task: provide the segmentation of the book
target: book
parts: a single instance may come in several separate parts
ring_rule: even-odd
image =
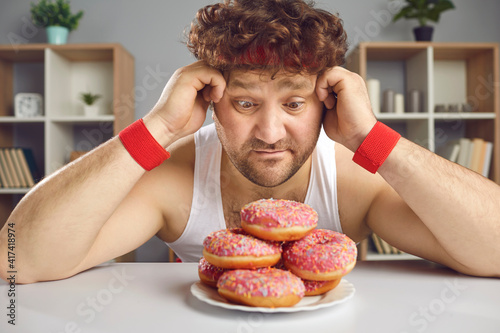
[[[372,240],[372,241],[378,253],[380,254],[384,253],[384,251],[381,244],[379,240],[379,237],[375,234],[373,232],[371,236]]]
[[[459,147],[460,145],[458,157],[456,162],[461,165],[468,168],[471,143],[471,140],[467,138],[462,138],[460,139],[459,140]]]
[[[20,163],[18,159],[18,156],[14,148],[10,148],[5,150],[6,154],[10,154],[14,168],[14,170],[16,174],[19,181],[20,187],[24,187],[22,188],[28,187],[26,179]]]
[[[14,179],[12,174],[11,173],[11,169],[8,162],[7,157],[4,152],[4,149],[0,149],[0,164],[6,176],[7,183],[9,188],[11,188],[16,187]]]
[[[483,151],[483,145],[485,148],[485,141],[482,139],[478,138],[474,138],[470,141],[472,141],[471,148],[470,163],[469,168],[474,171],[480,173],[482,172],[483,158],[484,160]]]
[[[7,181],[7,177],[5,172],[4,171],[1,158],[2,155],[0,155],[0,182],[2,183],[2,187],[4,188],[8,188],[10,187],[10,183]]]
[[[36,163],[34,155],[32,150],[30,149],[25,148],[21,148],[25,157],[27,165],[34,181],[34,183],[36,183],[41,180],[42,176],[40,173]]]
[[[8,149],[4,149],[4,155],[7,161],[7,165],[10,171],[11,176],[14,182],[14,187],[18,188],[21,187],[21,182],[20,180],[14,164],[12,156],[10,153]]]
[[[30,149],[16,148],[0,148],[0,187],[9,188],[25,188],[33,186],[39,179],[39,174],[32,151]]]
[[[438,148],[436,152],[438,155],[453,162],[457,162],[458,157],[460,149],[460,144],[458,140],[453,140],[455,141],[451,141],[444,145]]]
[[[391,245],[381,238],[381,237],[374,233],[372,233],[371,237],[374,245],[376,249],[379,254],[400,254],[403,252]]]
[[[15,151],[16,151],[21,168],[26,180],[28,188],[34,186],[35,182],[33,176],[33,175],[28,165],[24,151],[20,148],[16,148]]]
[[[489,175],[491,163],[493,148],[493,143],[491,142],[486,142],[485,147],[485,154],[484,159],[483,168],[481,172],[484,177],[488,177]]]

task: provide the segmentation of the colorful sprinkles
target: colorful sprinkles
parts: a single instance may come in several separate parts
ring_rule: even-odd
[[[290,272],[272,268],[265,268],[254,270],[239,270],[227,271],[219,278],[217,287],[236,293],[238,295],[246,297],[281,297],[292,294],[303,298],[305,291],[305,287],[301,279]]]
[[[323,273],[341,270],[344,274],[347,266],[356,261],[357,253],[356,245],[350,238],[343,234],[331,230],[321,229],[316,229],[300,240],[288,243],[284,246],[283,253],[283,260],[302,270],[309,271],[315,273]]]
[[[211,264],[202,257],[197,268],[206,276],[217,282],[219,290],[223,289],[245,298],[260,297],[270,297],[279,298],[291,295],[295,295],[301,298],[306,294],[317,295],[312,292],[325,286],[333,281],[321,281],[303,280],[285,267],[289,264],[296,268],[317,274],[340,271],[342,275],[352,268],[352,263],[356,261],[357,253],[356,244],[344,234],[324,229],[314,229],[308,235],[296,241],[280,242],[262,240],[247,233],[241,228],[219,230],[210,234],[204,239],[203,245],[206,252],[221,257],[254,256],[256,257],[282,254],[280,262],[274,267],[255,269],[223,269]],[[241,219],[248,224],[259,225],[267,229],[303,226],[312,229],[317,226],[318,214],[308,205],[293,201],[277,199],[262,199],[246,205],[241,209]],[[333,289],[337,284],[330,284]]]
[[[297,226],[316,227],[318,220],[318,216],[316,211],[311,207],[309,205],[294,201],[279,199],[262,199],[245,205],[241,210],[241,219],[249,224],[257,224],[269,228],[283,228]]]
[[[248,234],[242,228],[234,228],[232,229],[224,229],[212,233],[205,238],[203,244],[205,250],[212,254],[219,256],[261,256],[272,255],[281,253],[281,244],[278,242],[267,241],[258,239]]]

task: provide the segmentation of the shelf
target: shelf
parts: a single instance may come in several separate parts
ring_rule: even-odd
[[[26,194],[32,188],[0,188],[0,194]]]
[[[1,116],[0,119],[0,123],[14,123],[12,124],[19,123],[42,123],[44,122],[46,118],[42,116],[38,117],[23,118],[12,116]]]
[[[390,113],[379,113],[375,116],[380,120],[402,120],[400,121],[409,120],[425,120],[429,118],[429,114],[427,113],[406,113],[402,114]]]
[[[113,122],[115,118],[113,115],[102,115],[91,117],[84,116],[80,116],[76,115],[78,116],[62,116],[51,118],[50,121],[57,123],[71,123],[86,124],[102,122]]]
[[[418,120],[426,120],[430,118],[433,118],[437,120],[461,120],[459,119],[468,120],[491,120],[496,118],[495,113],[478,112],[456,113],[452,113],[444,112],[442,113],[406,113],[402,114],[390,113],[380,113],[376,114],[377,119],[382,120],[395,121]]]
[[[425,260],[421,258],[410,254],[405,253],[399,254],[384,254],[372,253],[368,252],[366,256],[365,260],[373,261],[394,260]]]
[[[406,60],[414,56],[420,52],[430,47],[434,49],[434,58],[437,60],[467,60],[478,56],[483,53],[491,52],[492,48],[492,43],[454,43],[416,42],[361,42],[357,48],[351,52],[357,52],[361,48],[366,55],[366,60],[383,61],[387,61]],[[351,53],[347,56],[352,57]]]
[[[50,48],[71,61],[112,61],[116,51],[125,51],[120,44],[112,43],[96,44],[91,43],[87,44],[67,44],[63,45],[43,44],[25,44],[13,46],[11,45],[0,45],[0,59],[16,62],[27,62],[44,61],[45,53],[46,48]]]
[[[441,113],[434,113],[434,118],[438,120],[444,120],[453,119],[453,120],[457,119],[472,120],[491,119],[495,119],[496,115],[493,113],[476,112],[462,113],[448,113],[445,112]]]

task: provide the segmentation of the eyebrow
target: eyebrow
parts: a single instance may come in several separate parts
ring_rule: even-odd
[[[308,89],[312,89],[313,87],[310,81],[305,79],[297,81],[298,80],[293,80],[288,78],[282,80],[278,82],[278,88],[280,89],[299,90]]]
[[[238,79],[234,79],[229,82],[228,86],[232,88],[241,88],[247,90],[253,90],[257,89],[258,86],[259,85],[253,82],[244,82]]]
[[[278,89],[282,90],[286,89],[294,91],[297,90],[310,89],[314,88],[309,80],[294,80],[287,78],[279,80],[277,84]],[[238,79],[230,80],[229,86],[232,88],[241,88],[247,90],[254,90],[258,89],[259,85],[255,82],[245,82]]]

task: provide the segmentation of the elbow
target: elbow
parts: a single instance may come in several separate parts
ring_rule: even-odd
[[[473,269],[475,270],[471,270],[459,271],[459,272],[464,274],[476,277],[498,278],[500,278],[500,271],[496,270],[491,270],[477,269]]]
[[[23,274],[19,274],[19,272],[16,268],[9,267],[7,260],[2,260],[2,262],[7,262],[7,264],[0,264],[0,278],[4,281],[11,285],[22,284],[28,284],[32,283],[39,282],[39,281],[35,279],[31,279],[27,276],[23,276]],[[0,258],[5,259],[6,259],[5,256],[1,255]]]
[[[449,267],[459,272],[468,275],[478,277],[483,277],[500,278],[500,264],[487,265],[489,264],[485,264],[480,266],[469,266],[461,265],[453,267]]]
[[[10,252],[6,250],[5,242],[0,241],[0,278],[5,281],[9,284],[28,284],[38,282],[41,280],[34,279],[29,273],[26,269],[20,268],[16,261],[15,252]]]

